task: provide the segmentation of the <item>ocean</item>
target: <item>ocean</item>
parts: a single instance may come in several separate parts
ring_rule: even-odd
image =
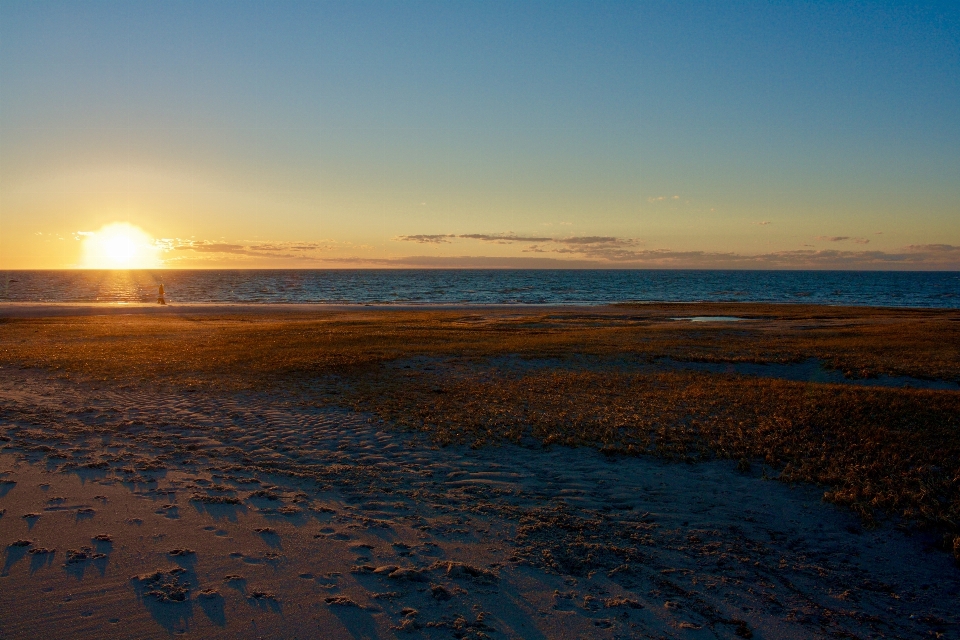
[[[161,270],[143,271],[73,270],[49,271],[0,271],[0,302],[156,302],[158,286],[164,284],[167,302],[264,303],[399,304],[597,304],[634,301],[655,302],[721,301],[726,302],[783,302],[894,307],[960,308],[960,272],[796,271],[688,270]]]

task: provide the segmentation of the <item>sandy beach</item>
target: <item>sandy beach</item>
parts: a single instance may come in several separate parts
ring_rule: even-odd
[[[957,421],[960,416],[960,314],[954,311],[909,311],[787,305],[651,305],[581,308],[349,308],[125,307],[119,311],[93,305],[5,305],[0,308],[0,517],[0,637],[567,638],[960,638],[960,571],[952,547],[959,502]]]

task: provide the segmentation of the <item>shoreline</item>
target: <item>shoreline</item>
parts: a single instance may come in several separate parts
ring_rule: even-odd
[[[0,318],[28,318],[105,315],[188,314],[253,314],[303,312],[410,311],[515,310],[520,309],[543,310],[555,309],[567,311],[579,309],[595,310],[613,306],[604,302],[596,305],[551,303],[542,305],[525,303],[507,304],[431,303],[418,304],[276,302],[254,303],[239,302],[231,303],[212,302],[155,304],[151,303],[93,302],[13,302],[0,304]]]
[[[601,312],[615,315],[633,309],[713,308],[720,309],[755,308],[765,307],[787,311],[795,311],[806,308],[821,308],[833,311],[949,314],[960,309],[937,307],[885,306],[798,302],[688,301],[681,302],[661,301],[623,301],[625,302],[569,303],[379,303],[269,302],[254,303],[244,302],[169,302],[164,305],[142,302],[0,302],[0,318],[31,318],[124,315],[250,314],[348,312],[429,312],[434,311],[545,312]],[[686,320],[689,318],[670,318],[674,320]]]

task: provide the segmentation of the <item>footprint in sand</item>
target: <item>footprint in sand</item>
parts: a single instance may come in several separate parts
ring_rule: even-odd
[[[238,574],[229,574],[224,577],[223,581],[228,587],[237,591],[243,594],[247,593],[246,592],[247,579],[243,576]]]
[[[169,519],[180,519],[179,511],[177,505],[173,504],[163,504],[159,509],[154,512]]]

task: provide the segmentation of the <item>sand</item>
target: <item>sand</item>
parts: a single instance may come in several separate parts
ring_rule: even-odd
[[[776,470],[757,463],[739,471],[737,461],[671,462],[651,456],[606,455],[592,447],[546,446],[532,439],[516,444],[438,447],[428,433],[406,432],[370,413],[308,398],[283,385],[174,384],[169,377],[138,377],[90,359],[101,346],[37,367],[3,361],[0,383],[0,638],[238,638],[820,638],[960,638],[960,569],[948,553],[934,547],[938,539],[890,517],[871,530],[851,511],[822,501],[823,487],[775,481]],[[701,363],[662,359],[630,365],[668,369],[689,367],[767,377],[809,376],[812,363]],[[102,306],[0,308],[0,316],[25,319],[102,313]],[[957,382],[882,375],[859,382],[892,386],[924,386],[952,394]],[[543,362],[506,354],[485,359],[504,369],[544,366]],[[564,358],[563,367],[604,367],[613,361],[584,356]],[[402,376],[411,367],[434,368],[435,360],[412,358],[386,367]],[[85,328],[48,347],[58,352],[89,339]],[[28,323],[2,335],[25,344],[34,328]],[[107,330],[96,345],[126,344]],[[214,324],[196,343],[206,343],[220,326]],[[58,326],[37,324],[36,331],[61,332]],[[126,346],[108,356],[123,360]]]
[[[0,537],[5,553],[0,579],[0,638],[196,637],[373,638],[403,637],[532,638],[665,638],[958,637],[960,571],[947,554],[930,548],[931,540],[888,524],[866,531],[853,513],[821,502],[821,489],[766,480],[762,466],[741,474],[730,460],[683,465],[646,457],[608,457],[593,449],[537,446],[436,447],[422,435],[398,432],[367,414],[310,405],[280,391],[180,391],[158,394],[146,385],[115,385],[56,377],[47,371],[5,368],[0,381]]]
[[[133,315],[138,316],[184,316],[238,314],[261,316],[316,314],[344,312],[365,312],[443,310],[463,311],[468,310],[515,312],[527,313],[531,310],[568,312],[574,310],[602,312],[610,307],[604,306],[563,305],[551,304],[504,304],[498,305],[465,303],[437,304],[398,304],[280,303],[265,304],[261,303],[173,302],[164,305],[138,302],[0,302],[0,318],[41,318]]]

